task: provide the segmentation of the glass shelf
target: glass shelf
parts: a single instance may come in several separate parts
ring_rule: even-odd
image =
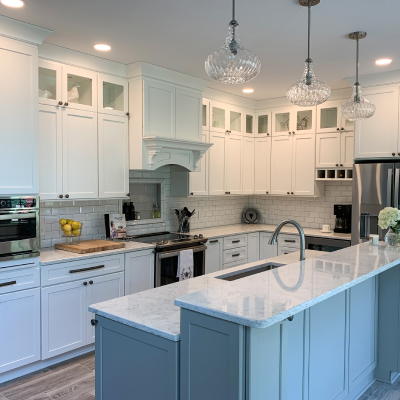
[[[39,84],[39,98],[43,98],[55,100],[57,99],[57,72],[58,71],[42,67],[39,67],[39,74],[38,78]]]
[[[289,111],[284,113],[279,113],[275,114],[275,132],[285,132],[290,130],[290,115]]]
[[[212,127],[215,128],[225,129],[225,110],[221,108],[215,107],[213,107],[212,110]]]
[[[312,130],[313,128],[313,114],[312,110],[298,110],[297,113],[297,123],[296,129],[297,131],[306,130]]]
[[[268,131],[268,115],[261,115],[259,116],[258,117],[258,134],[270,133]]]
[[[124,97],[124,86],[104,81],[103,84],[103,108],[111,110],[123,111],[125,110]]]
[[[246,115],[246,133],[252,134],[253,132],[253,116],[251,115]]]
[[[233,131],[240,132],[242,131],[241,126],[241,122],[242,114],[239,112],[234,111],[230,111],[230,130]]]
[[[80,76],[71,74],[68,74],[68,102],[86,105],[88,106],[92,106],[92,88],[93,84],[92,79],[85,77]]]
[[[330,108],[322,108],[320,111],[320,129],[324,129],[335,128],[337,127],[338,115],[338,109],[337,107],[334,107]]]

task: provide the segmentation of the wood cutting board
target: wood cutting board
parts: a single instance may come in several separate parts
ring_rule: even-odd
[[[116,249],[123,248],[127,247],[125,243],[120,243],[111,241],[101,240],[90,240],[86,241],[83,241],[76,244],[56,244],[53,246],[57,249],[77,253],[81,254],[97,252]]]

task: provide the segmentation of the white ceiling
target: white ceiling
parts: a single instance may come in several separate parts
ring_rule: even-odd
[[[204,79],[209,79],[204,70],[204,61],[209,54],[221,47],[227,33],[228,24],[231,18],[231,0],[31,0],[26,0],[26,6],[21,9],[13,9],[0,5],[0,14],[49,29],[55,32],[46,39],[46,42],[128,64],[137,61],[144,61]],[[317,78],[331,85],[332,89],[349,87],[344,78],[355,75],[355,43],[347,38],[348,33],[358,30],[366,30],[369,36],[361,42],[360,73],[367,74],[400,69],[399,39],[400,35],[400,0],[321,0],[320,4],[312,9],[312,53]],[[258,100],[285,96],[285,90],[301,77],[307,49],[307,8],[299,6],[298,0],[236,0],[236,18],[239,22],[242,44],[261,58],[262,70],[258,77],[246,85],[255,89],[253,95],[242,94],[243,85],[235,86],[212,83],[210,87]],[[112,45],[112,50],[107,53],[100,53],[92,48],[94,44],[103,42]],[[391,66],[379,67],[374,64],[375,59],[384,57],[393,59]]]

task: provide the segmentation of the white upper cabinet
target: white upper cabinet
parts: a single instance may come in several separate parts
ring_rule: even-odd
[[[88,198],[98,198],[98,160],[97,131],[97,114],[85,111],[73,110],[67,108],[63,110],[62,122],[63,128],[63,185],[64,197],[73,199]]]
[[[255,183],[254,194],[270,194],[271,190],[270,177],[271,179],[271,137],[264,137],[262,138],[256,138],[255,141],[254,166],[254,175]]]
[[[254,138],[244,137],[243,140],[243,166],[242,170],[243,192],[244,195],[254,195],[254,186],[255,164],[254,166],[255,160],[255,155]]]
[[[62,89],[62,66],[56,63],[42,60],[39,60],[38,79],[39,89],[38,93],[39,97],[39,103],[47,105],[57,105],[61,106],[63,104]]]
[[[316,107],[309,107],[311,108],[303,107],[293,107],[294,118],[292,118],[292,122],[293,120],[292,132],[295,132],[297,134],[307,134],[316,132]]]
[[[224,133],[229,130],[230,123],[230,119],[229,108],[227,104],[212,101],[210,104],[210,131]]]
[[[243,138],[239,136],[228,134],[227,137],[227,146],[226,169],[225,167],[226,175],[226,192],[231,195],[238,194],[242,194],[242,177],[243,155],[242,146],[243,148]]]
[[[144,105],[143,136],[158,136],[171,138],[175,138],[175,88],[172,86],[166,85],[151,81],[145,79],[143,92],[144,100]]]
[[[63,189],[62,154],[63,150],[62,139],[62,114],[61,107],[57,107],[40,104],[39,107],[39,191],[41,200],[56,199],[63,195]]]
[[[354,133],[352,132],[341,132],[341,151],[340,166],[349,167],[349,168],[353,166],[354,160]]]
[[[22,194],[31,195],[39,192],[38,153],[38,80],[37,47],[6,38],[0,38],[0,85],[2,93],[0,101],[0,118],[1,122],[0,141],[1,150],[0,165],[1,176],[0,181],[0,195],[17,195]]]
[[[340,131],[331,133],[317,134],[316,137],[316,168],[326,168],[345,167],[350,168],[353,166],[354,156],[354,136],[353,132]]]
[[[128,83],[126,79],[100,74],[98,76],[98,113],[120,116],[125,116],[128,112]]]
[[[292,137],[293,144],[292,163],[292,185],[291,194],[305,196],[310,196],[314,195],[315,181],[315,162],[314,157],[308,156],[315,154],[315,135],[311,134],[297,135]]]
[[[255,113],[247,111],[244,114],[244,125],[245,123],[244,131],[244,135],[250,137],[254,137],[255,135],[255,125],[256,127],[255,120]]]
[[[261,112],[257,112],[257,127],[255,135],[255,137],[262,137],[271,136],[272,129],[271,124],[272,126],[271,119],[271,112],[269,111],[259,111]]]
[[[272,137],[271,164],[271,194],[284,195],[290,194],[291,190],[292,161],[292,137],[287,134],[284,136]]]
[[[98,114],[98,142],[99,164],[99,198],[124,198],[129,197],[129,163],[128,130],[128,118],[125,116],[119,116]]]
[[[367,89],[363,89],[363,95],[376,106],[376,112],[371,118],[356,122],[355,133],[355,159],[372,158],[396,157],[400,154],[399,133],[399,86],[387,86],[385,87],[376,87]]]
[[[237,107],[231,107],[233,106],[229,107],[229,129],[230,133],[241,135],[243,134],[244,128],[244,110]]]
[[[210,101],[206,99],[203,98],[202,105],[202,127],[203,131],[206,130],[210,131]]]
[[[341,106],[349,100],[339,100],[337,101],[329,101],[317,106],[317,133],[328,133],[336,131],[354,131],[354,122],[343,120],[341,113]]]
[[[209,162],[209,152],[207,152],[202,158],[200,162],[200,172],[189,172],[189,190],[191,196],[208,196]],[[203,130],[202,138],[203,142],[209,143],[209,131]]]
[[[63,105],[69,108],[86,111],[96,112],[98,103],[97,88],[97,73],[85,69],[68,66],[62,66],[62,97]]]
[[[176,88],[176,139],[197,141],[201,139],[202,131],[202,97],[199,93]]]
[[[209,196],[218,195],[224,195],[226,190],[225,191],[226,183],[226,162],[227,152],[226,143],[228,134],[224,133],[210,132],[210,143],[214,143],[213,144],[209,151]]]
[[[293,130],[294,119],[294,115],[293,111],[294,107],[287,107],[283,108],[279,108],[272,111],[272,134],[275,136],[287,136],[290,131],[290,134]]]

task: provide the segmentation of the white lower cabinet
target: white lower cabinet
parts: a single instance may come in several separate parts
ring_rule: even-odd
[[[271,139],[270,137],[266,137],[262,138],[255,138],[254,165],[254,194],[269,194],[271,191]]]
[[[125,295],[127,295],[154,288],[154,272],[155,268],[154,261],[154,254],[152,250],[128,253],[125,256]]]
[[[264,232],[260,232],[260,260],[262,260],[273,257],[277,256],[277,245],[269,245],[268,243],[272,235],[272,233]]]
[[[249,233],[247,243],[248,241],[247,262],[249,263],[259,261],[260,257],[260,239],[259,232],[254,232],[256,233]]]
[[[78,348],[88,344],[93,343],[93,333],[89,327],[92,314],[88,312],[88,306],[94,303],[108,300],[124,295],[124,272],[120,273],[91,277],[72,282],[41,288],[42,304],[42,359],[47,359],[55,356]]]
[[[34,288],[34,289],[18,291],[0,295],[0,373],[40,360],[40,288]]]
[[[206,274],[219,271],[222,267],[223,263],[222,256],[223,258],[223,238],[219,238],[217,239],[210,239],[206,244],[207,247],[205,259],[205,272]]]

